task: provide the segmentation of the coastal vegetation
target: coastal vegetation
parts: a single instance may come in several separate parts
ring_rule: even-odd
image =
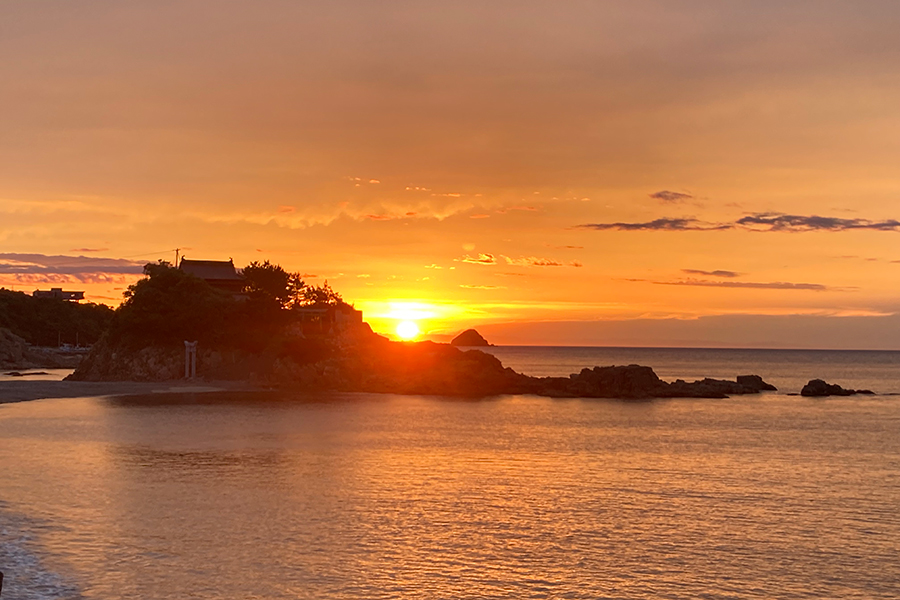
[[[92,303],[78,303],[52,298],[36,298],[24,292],[0,289],[0,328],[5,328],[32,346],[56,346],[60,344],[81,345],[90,345],[97,341],[112,321],[114,311],[105,305]]]
[[[642,398],[667,397],[724,397],[730,394],[750,394],[773,388],[756,376],[744,376],[732,381],[715,380],[662,382],[650,368],[635,365],[586,369],[569,377],[529,377],[505,367],[492,354],[431,342],[394,342],[374,333],[362,320],[336,318],[342,311],[353,310],[330,285],[307,286],[299,275],[269,262],[253,263],[243,270],[243,289],[239,295],[215,288],[204,280],[162,262],[146,265],[144,278],[128,288],[123,304],[116,310],[108,330],[71,378],[75,380],[174,380],[184,376],[184,341],[197,341],[198,371],[205,379],[238,380],[298,390],[399,393],[473,397],[506,394],[536,394],[557,397]],[[468,330],[456,343],[488,344],[475,330]]]
[[[202,279],[176,268],[164,261],[145,265],[144,277],[124,291],[125,300],[116,310],[105,334],[73,376],[77,379],[174,379],[182,375],[182,354],[184,341],[198,341],[202,375],[221,379],[268,378],[280,363],[305,364],[331,356],[337,343],[333,329],[322,325],[323,313],[329,309],[344,310],[351,308],[329,284],[307,285],[299,275],[269,262],[254,262],[243,269],[241,294],[233,294],[214,287]]]

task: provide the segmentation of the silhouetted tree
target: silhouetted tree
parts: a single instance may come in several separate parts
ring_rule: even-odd
[[[56,346],[58,342],[89,344],[94,344],[113,319],[113,310],[105,305],[92,303],[80,303],[51,298],[36,298],[23,292],[0,289],[0,327],[7,328],[33,345],[42,346]]]
[[[326,280],[322,286],[306,286],[303,290],[303,297],[300,305],[308,307],[317,307],[338,306],[347,304],[342,298],[340,294],[331,287]]]
[[[274,303],[280,308],[289,308],[302,302],[304,297],[305,285],[299,273],[290,273],[279,265],[273,264],[267,260],[261,263],[257,261],[252,262],[242,270],[244,281],[243,291],[254,299]]]
[[[184,340],[200,340],[204,342],[217,342],[227,339],[232,325],[236,304],[231,295],[213,288],[203,280],[173,267],[164,260],[156,264],[146,264],[143,271],[147,277],[128,287],[124,294],[125,300],[117,310],[111,333],[115,339],[131,346],[143,346],[155,343],[180,343]]]

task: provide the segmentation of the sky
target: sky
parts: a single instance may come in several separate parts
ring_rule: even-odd
[[[390,333],[399,320],[416,320],[426,335],[441,341],[470,326],[500,344],[876,348],[900,348],[900,38],[900,4],[892,1],[678,1],[306,2],[294,0],[141,2],[6,0],[0,11],[0,286],[26,291],[51,286],[85,290],[90,300],[116,305],[145,262],[185,255],[196,259],[272,260],[317,285],[327,281],[360,309],[377,331]]]

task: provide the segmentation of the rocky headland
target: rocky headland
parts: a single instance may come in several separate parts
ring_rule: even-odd
[[[286,340],[262,353],[254,354],[233,350],[198,348],[198,371],[203,377],[218,380],[245,380],[261,385],[301,390],[435,395],[463,397],[480,397],[511,394],[530,394],[561,398],[609,398],[632,399],[670,398],[723,398],[733,395],[753,394],[776,389],[755,375],[739,376],[734,381],[711,379],[689,382],[678,380],[671,383],[661,380],[650,367],[635,365],[587,368],[568,377],[531,377],[507,368],[495,356],[476,350],[462,350],[451,345],[431,342],[401,343],[390,341],[366,329],[352,334],[345,333],[331,340],[300,338]],[[147,347],[133,350],[100,343],[69,379],[79,381],[165,381],[181,379],[184,374],[184,349],[176,346]]]
[[[145,267],[148,277],[131,286],[106,331],[68,380],[93,382],[114,381],[153,382],[175,381],[185,377],[186,340],[196,347],[196,374],[205,380],[245,382],[250,385],[296,390],[436,395],[474,398],[510,394],[531,394],[564,398],[571,397],[639,399],[687,397],[713,398],[756,393],[773,388],[756,376],[744,376],[731,381],[713,380],[663,382],[649,367],[636,365],[597,367],[564,377],[531,377],[505,367],[493,354],[457,346],[490,345],[476,330],[466,330],[449,345],[430,342],[394,342],[374,333],[363,320],[328,319],[350,307],[329,288],[305,288],[283,293],[283,283],[300,279],[268,263],[244,270],[246,299],[239,300],[188,274],[162,263]],[[270,280],[282,281],[267,292]]]

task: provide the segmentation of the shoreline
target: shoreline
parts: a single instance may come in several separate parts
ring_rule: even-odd
[[[150,382],[122,381],[93,382],[75,381],[33,381],[0,381],[0,405],[4,404],[46,399],[110,396],[121,396],[147,394],[182,393],[197,393],[235,391],[261,391],[265,389],[245,382],[223,381],[172,381]]]

